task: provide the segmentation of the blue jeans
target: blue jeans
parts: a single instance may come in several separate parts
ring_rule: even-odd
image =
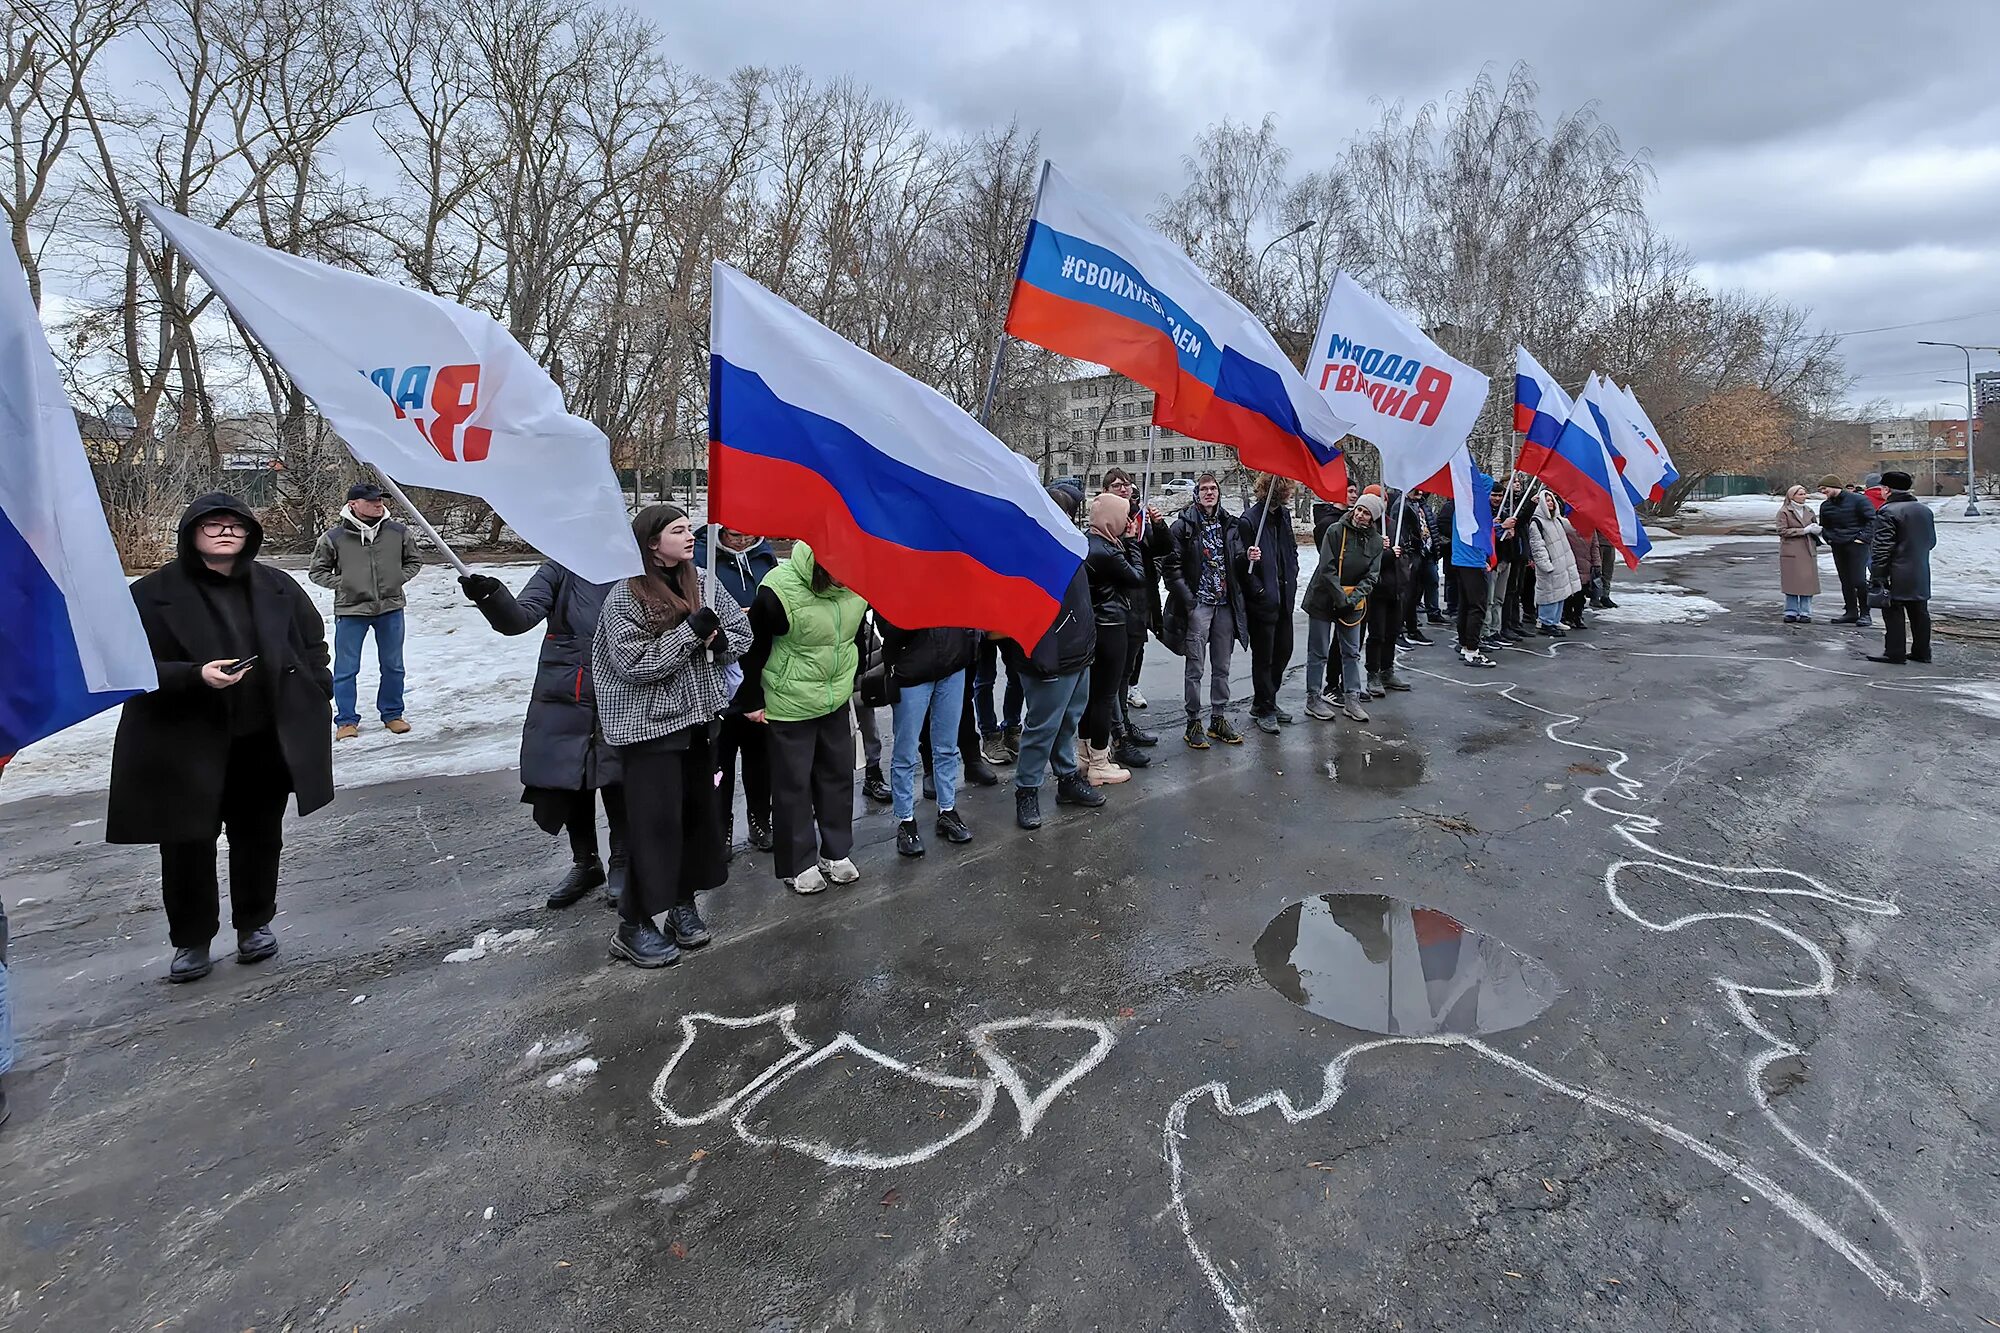
[[[1544,626],[1554,627],[1559,624],[1563,602],[1554,602],[1540,603],[1536,606],[1539,623]]]
[[[1009,671],[1000,714],[995,715],[994,690],[1001,666],[998,641],[987,639],[980,644],[973,680],[975,717],[981,736],[998,735],[1004,728],[1020,728],[1024,701],[1022,680],[1019,675]]]
[[[1309,703],[1321,694],[1336,640],[1338,644],[1339,663],[1335,670],[1335,692],[1360,693],[1364,685],[1363,659],[1363,633],[1365,622],[1358,622],[1352,626],[1339,625],[1335,621],[1309,618],[1305,678]]]
[[[1813,595],[1799,595],[1785,594],[1785,613],[1789,615],[1806,616],[1810,615]]]
[[[900,822],[914,818],[916,777],[919,766],[919,741],[928,714],[937,804],[940,812],[955,809],[955,795],[961,772],[959,737],[965,689],[965,673],[961,670],[939,681],[901,687],[893,708],[893,755],[890,780],[895,818]]]
[[[357,706],[357,680],[364,640],[370,630],[374,630],[380,679],[376,702],[380,718],[385,722],[403,717],[405,613],[400,609],[372,617],[335,616],[333,683],[336,726],[359,725]]]
[[[1023,682],[1025,708],[1022,738],[1016,768],[1016,789],[1037,790],[1052,763],[1059,779],[1078,774],[1075,748],[1078,726],[1088,699],[1090,670],[1086,670],[1049,680],[1027,677]]]

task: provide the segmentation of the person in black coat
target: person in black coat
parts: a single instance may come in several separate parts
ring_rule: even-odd
[[[971,628],[927,628],[908,632],[890,622],[877,609],[873,618],[881,640],[881,660],[892,713],[893,735],[890,781],[899,855],[921,857],[926,851],[915,818],[919,761],[923,759],[928,778],[926,794],[937,801],[936,833],[950,843],[970,842],[973,834],[955,806],[962,774],[963,714],[968,706],[966,681],[983,635]]]
[[[750,721],[733,701],[721,717],[715,753],[720,777],[717,803],[725,824],[726,855],[735,856],[734,807],[739,765],[743,783],[749,846],[759,851],[771,851],[775,844],[771,810],[769,727]],[[712,541],[715,548],[716,583],[747,611],[764,580],[778,565],[778,557],[769,539],[712,524],[704,526],[697,535],[693,562],[705,571]]]
[[[1837,476],[1822,477],[1820,488],[1823,500],[1818,512],[1821,534],[1832,554],[1844,601],[1844,612],[1830,623],[1873,627],[1867,594],[1876,508],[1861,491],[1847,489]]]
[[[1250,642],[1244,591],[1249,565],[1244,539],[1236,518],[1221,507],[1219,481],[1211,472],[1197,478],[1195,500],[1170,525],[1170,545],[1161,570],[1169,592],[1162,641],[1186,658],[1184,669],[1185,743],[1192,749],[1208,749],[1210,741],[1241,745],[1241,739],[1224,714],[1230,700],[1229,673],[1235,645]],[[1209,663],[1209,726],[1202,730],[1202,675],[1204,659]]]
[[[1143,560],[1137,541],[1138,520],[1124,495],[1108,490],[1092,500],[1085,563],[1099,646],[1091,671],[1087,700],[1080,727],[1086,746],[1085,777],[1094,786],[1128,782],[1131,773],[1110,755],[1128,679],[1126,663],[1130,645],[1129,622],[1143,614],[1139,606],[1144,588]]]
[[[1264,474],[1256,481],[1256,501],[1239,520],[1249,562],[1244,590],[1252,661],[1253,698],[1250,713],[1254,723],[1267,734],[1277,734],[1280,724],[1295,721],[1291,714],[1277,705],[1277,694],[1294,650],[1294,622],[1299,576],[1298,549],[1290,512],[1293,482]]]
[[[1423,525],[1409,509],[1400,490],[1381,491],[1387,515],[1381,573],[1369,602],[1365,647],[1368,691],[1373,697],[1383,697],[1385,691],[1406,691],[1411,687],[1396,672],[1398,638],[1404,635],[1404,599],[1414,594],[1414,570],[1419,551],[1424,544]]]
[[[1136,725],[1131,714],[1149,707],[1138,685],[1148,633],[1159,634],[1163,626],[1163,607],[1160,568],[1170,546],[1169,525],[1161,511],[1148,499],[1141,497],[1135,480],[1124,469],[1114,468],[1105,473],[1105,489],[1127,499],[1138,528],[1137,541],[1144,583],[1126,624],[1129,656],[1125,694],[1121,702],[1121,735],[1112,755],[1114,761],[1132,767],[1146,767],[1150,761],[1139,750],[1156,745],[1159,738]]]
[[[1023,680],[1024,704],[1022,740],[1015,771],[1016,825],[1029,831],[1041,827],[1043,819],[1039,798],[1041,786],[1052,766],[1057,776],[1057,804],[1100,807],[1107,799],[1089,783],[1075,755],[1077,731],[1088,696],[1087,681],[1100,644],[1086,567],[1080,564],[1063,592],[1056,619],[1030,649],[1009,638],[1001,645],[1010,673]],[[1081,502],[1073,486],[1050,486],[1047,493],[1074,519]]]
[[[587,582],[552,560],[537,570],[517,597],[496,578],[477,574],[460,577],[459,584],[491,627],[513,637],[547,624],[523,728],[520,758],[523,803],[530,805],[536,824],[549,834],[567,830],[574,863],[545,900],[551,910],[569,907],[600,885],[607,885],[607,905],[615,907],[627,873],[626,817],[622,772],[616,749],[603,739],[591,671],[591,649],[600,611],[611,585]],[[599,855],[595,811],[601,798],[609,827],[609,872]]]
[[[1874,525],[1870,597],[1885,597],[1885,645],[1881,655],[1869,655],[1868,660],[1892,664],[1931,662],[1931,620],[1927,605],[1931,594],[1930,555],[1936,544],[1934,513],[1911,493],[1912,479],[1907,473],[1892,470],[1881,477],[1887,493]],[[1905,625],[1908,621],[1909,637],[1906,648]]]
[[[180,518],[176,559],[132,584],[132,595],[156,663],[160,688],[124,703],[114,743],[105,839],[112,844],[160,844],[162,891],[174,953],[168,979],[189,982],[211,971],[210,944],[219,927],[217,838],[228,831],[231,910],[241,964],[262,961],[278,951],[273,933],[284,805],[293,795],[301,817],[327,805],[333,798],[331,714],[332,682],[323,619],[292,576],[256,561],[264,531],[244,503],[225,493],[197,497]]]

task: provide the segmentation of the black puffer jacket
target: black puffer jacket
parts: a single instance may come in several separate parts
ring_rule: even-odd
[[[216,838],[230,747],[249,715],[281,753],[300,815],[308,814],[333,800],[331,701],[332,685],[323,619],[309,596],[289,574],[255,560],[264,533],[244,503],[224,493],[211,493],[194,500],[180,519],[177,558],[131,585],[132,596],[156,663],[160,688],[124,703],[112,757],[106,840],[113,843],[205,842]],[[249,518],[249,534],[229,576],[211,572],[194,547],[194,527],[202,517],[224,511]],[[239,683],[218,691],[202,681],[203,664],[251,654],[258,659]],[[248,618],[240,627],[231,618],[238,606]]]
[[[1867,541],[1871,538],[1876,519],[1875,507],[1865,494],[1843,490],[1831,498],[1824,500],[1818,512],[1822,538],[1832,547]]]
[[[1002,650],[1011,672],[1018,671],[1042,680],[1049,680],[1079,672],[1091,665],[1095,655],[1097,630],[1086,569],[1080,564],[1063,594],[1056,620],[1031,650],[1025,650],[1015,640],[1002,640]]]
[[[611,585],[585,582],[554,561],[542,564],[517,597],[497,580],[478,576],[461,583],[487,621],[502,634],[515,636],[547,623],[522,734],[519,774],[524,787],[557,790],[593,790],[623,781],[617,752],[602,736],[591,669],[592,646],[602,605]]]
[[[980,631],[963,628],[934,628],[906,631],[892,624],[877,610],[873,617],[881,642],[881,657],[892,693],[897,687],[930,683],[944,679],[970,666],[974,661],[981,636]]]
[[[1100,626],[1125,626],[1135,613],[1135,602],[1144,585],[1143,556],[1134,537],[1115,543],[1095,531],[1089,535],[1085,566],[1096,623]]]

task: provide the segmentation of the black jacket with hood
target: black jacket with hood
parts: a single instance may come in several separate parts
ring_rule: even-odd
[[[544,562],[517,596],[496,579],[475,578],[466,590],[483,616],[500,633],[511,636],[527,633],[539,625],[547,624],[523,728],[520,755],[520,778],[533,804],[535,791],[588,791],[622,782],[622,770],[616,749],[603,738],[591,670],[593,644],[601,609],[612,584],[587,582],[554,561]],[[552,833],[561,826],[559,811],[544,816],[538,804],[538,821]]]
[[[125,702],[114,742],[106,833],[108,843],[208,842],[216,837],[231,743],[256,737],[279,747],[301,816],[332,801],[331,678],[323,620],[310,598],[289,574],[255,561],[264,533],[244,503],[225,493],[197,497],[180,519],[177,558],[131,585],[131,593],[157,665],[159,689]],[[230,575],[210,571],[194,548],[194,526],[204,516],[226,512],[247,518],[249,533]],[[201,679],[203,664],[255,654],[258,660],[236,685],[214,690]]]

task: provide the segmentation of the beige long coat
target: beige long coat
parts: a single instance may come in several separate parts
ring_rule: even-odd
[[[1818,522],[1813,512],[1805,506],[1787,501],[1777,514],[1776,527],[1780,542],[1781,590],[1786,596],[1812,596],[1820,593],[1821,586],[1817,557],[1819,538],[1805,530]]]

